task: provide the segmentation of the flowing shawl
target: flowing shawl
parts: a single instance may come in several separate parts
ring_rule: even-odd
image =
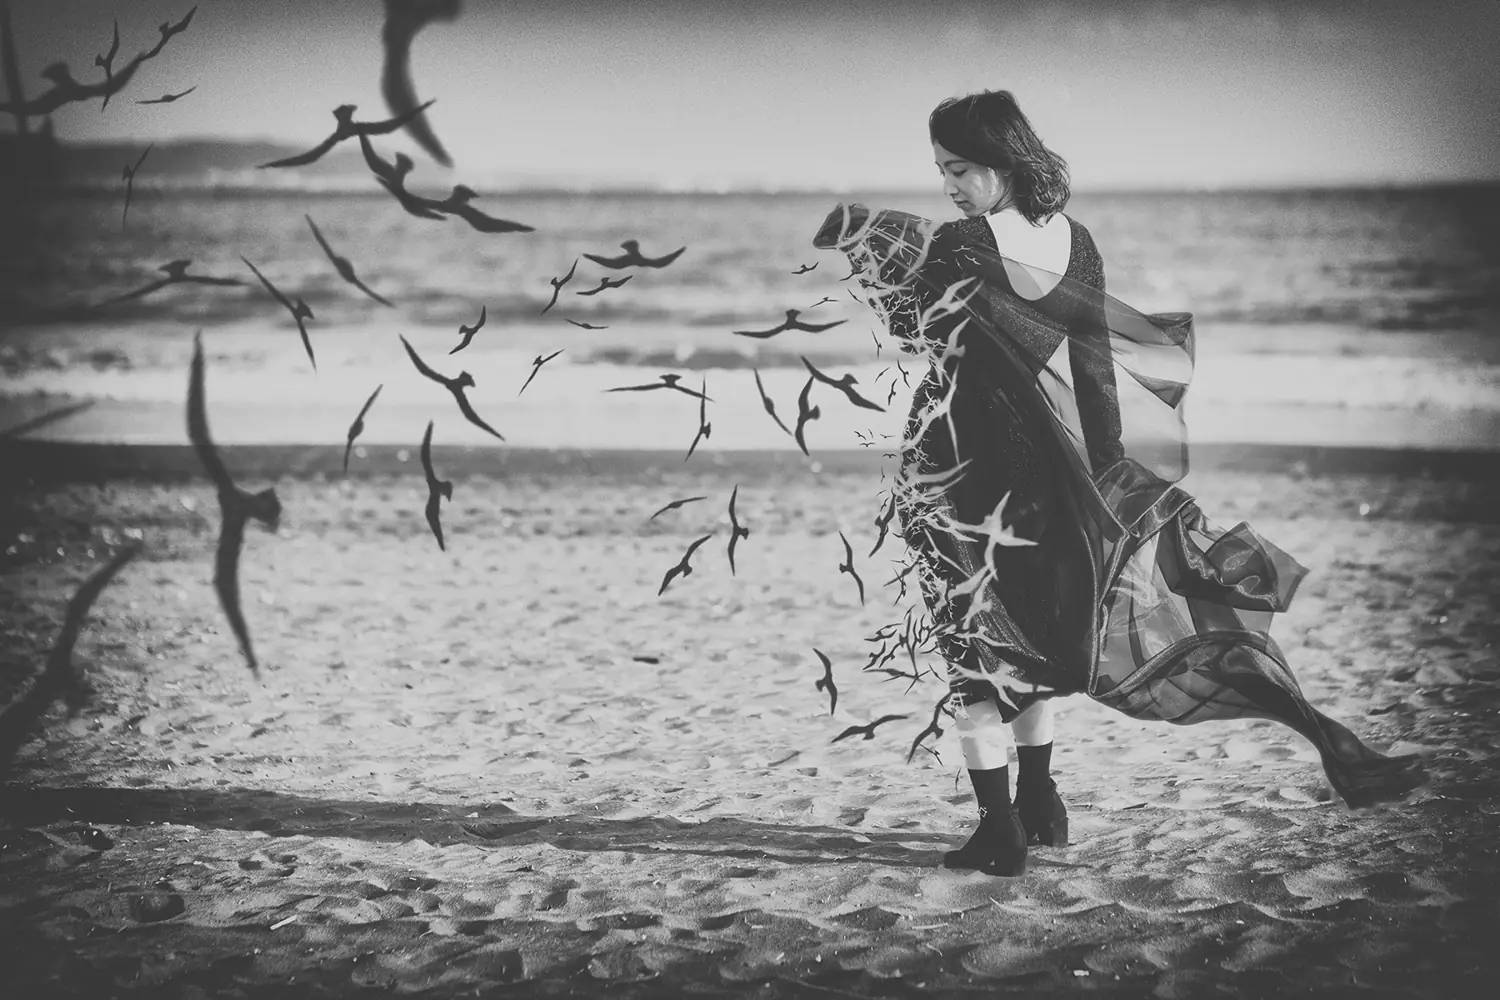
[[[1269,630],[1272,614],[1286,609],[1307,570],[1244,522],[1225,530],[1208,521],[1193,497],[1176,485],[1188,471],[1183,404],[1195,365],[1193,322],[1189,313],[1146,314],[1081,281],[1014,260],[910,213],[841,204],[828,216],[814,239],[815,246],[845,251],[877,310],[889,320],[898,307],[916,315],[915,331],[891,329],[928,358],[948,393],[912,418],[923,430],[946,418],[954,429],[953,469],[934,470],[908,460],[915,434],[903,442],[903,468],[896,485],[908,492],[906,511],[921,510],[926,527],[948,533],[936,560],[948,562],[943,596],[951,646],[973,653],[982,670],[950,663],[950,670],[990,681],[1003,705],[1016,691],[1079,692],[1135,718],[1180,723],[1255,717],[1285,723],[1314,743],[1333,788],[1352,806],[1400,796],[1422,780],[1417,756],[1383,756],[1309,704]],[[1058,605],[1077,597],[1086,612],[1069,620],[1070,641],[1042,648],[1015,625],[1003,604],[1006,564],[996,553],[1024,552],[1027,541],[1002,524],[1006,496],[985,497],[995,513],[982,524],[958,522],[946,500],[967,466],[1008,461],[1004,432],[960,448],[953,414],[955,394],[983,394],[1008,425],[1038,439],[1026,442],[1046,467],[1053,523],[1063,523],[1082,570]],[[1067,348],[1076,373],[1090,362],[1112,364],[1119,409],[1119,442],[1103,468],[1092,468],[1079,404],[1088,405],[1057,361]]]

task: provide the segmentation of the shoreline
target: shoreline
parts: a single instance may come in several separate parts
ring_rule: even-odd
[[[433,463],[443,476],[523,476],[585,474],[591,476],[678,474],[699,471],[705,463],[714,471],[751,475],[879,473],[886,460],[878,449],[828,449],[804,456],[794,448],[701,451],[685,464],[681,449],[433,445]],[[1407,476],[1484,483],[1500,481],[1500,450],[1444,449],[1307,444],[1210,442],[1191,447],[1189,477],[1202,472],[1262,473],[1294,476],[1371,475]],[[18,438],[0,441],[0,463],[19,481],[59,483],[141,478],[164,481],[200,478],[203,470],[190,444],[91,442]],[[342,470],[343,445],[299,443],[225,444],[219,447],[237,477],[252,479],[302,478],[311,479],[345,478],[362,480],[408,473],[419,467],[416,447],[384,444],[356,445],[347,475]]]

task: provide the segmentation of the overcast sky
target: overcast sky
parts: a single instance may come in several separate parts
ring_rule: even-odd
[[[715,186],[918,187],[935,179],[925,115],[943,97],[986,88],[1012,90],[1048,145],[1069,160],[1076,188],[1261,186],[1499,178],[1500,76],[1491,68],[1500,42],[1500,3],[1493,0],[1121,0],[1117,2],[801,2],[464,0],[459,20],[426,28],[413,48],[413,73],[420,95],[437,99],[430,120],[456,160],[455,179],[500,175]],[[196,92],[173,104],[143,107],[117,97],[102,114],[97,102],[60,110],[54,121],[61,139],[273,138],[310,146],[329,131],[334,104],[356,103],[362,119],[387,115],[379,93],[381,0],[202,0],[191,27],[139,73],[124,97],[136,100],[197,85]],[[191,0],[10,0],[27,93],[42,92],[41,67],[63,58],[81,81],[98,77],[92,59],[109,45],[112,18],[120,18],[123,59],[156,41],[158,24],[186,13]]]

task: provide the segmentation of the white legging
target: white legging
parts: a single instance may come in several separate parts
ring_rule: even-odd
[[[999,710],[992,700],[988,699],[970,706],[958,706],[955,713],[955,726],[960,736],[960,743],[966,766],[974,770],[987,770],[1007,766],[1011,745],[1042,746],[1052,742],[1054,737],[1054,715],[1050,699],[1036,702],[1023,711],[1007,726],[1001,719]]]

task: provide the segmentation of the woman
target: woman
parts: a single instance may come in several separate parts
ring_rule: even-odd
[[[1053,696],[1081,692],[1135,717],[1179,722],[1261,716],[1288,724],[1315,743],[1333,787],[1352,806],[1400,796],[1421,781],[1417,758],[1381,756],[1307,703],[1267,629],[1273,612],[1284,610],[1306,570],[1243,523],[1226,532],[1209,523],[1190,496],[1173,484],[1187,472],[1181,405],[1192,371],[1192,328],[1189,314],[1145,315],[1106,295],[1103,262],[1086,228],[1061,212],[1069,195],[1067,165],[1042,143],[1010,93],[1001,90],[943,101],[929,117],[930,139],[945,191],[964,218],[938,226],[906,213],[841,206],[827,218],[814,243],[845,250],[893,335],[933,364],[916,390],[894,498],[949,673],[961,746],[979,807],[979,827],[963,847],[944,856],[945,866],[1018,876],[1025,868],[1028,844],[1066,844],[1066,811],[1050,775]],[[1013,739],[1019,766],[1013,808],[1007,760]]]

